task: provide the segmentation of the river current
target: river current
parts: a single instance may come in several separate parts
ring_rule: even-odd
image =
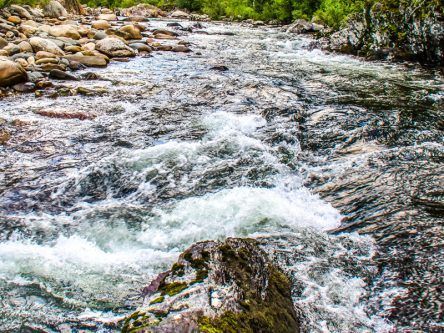
[[[348,56],[329,54],[314,47],[311,39],[272,28],[254,28],[231,24],[207,23],[202,32],[188,33],[181,38],[191,43],[192,54],[160,52],[96,70],[99,80],[58,83],[69,87],[82,86],[101,92],[90,96],[35,97],[29,94],[0,101],[0,125],[11,133],[11,139],[0,150],[0,332],[117,332],[120,319],[140,305],[140,290],[157,274],[169,268],[181,252],[196,241],[234,237],[255,237],[292,278],[295,305],[301,313],[305,332],[389,332],[406,328],[430,330],[442,327],[442,307],[438,289],[442,281],[443,153],[443,78],[440,72],[409,66],[365,61]],[[95,119],[52,119],[35,113],[43,109],[93,114]],[[151,21],[149,27],[166,27],[166,21]],[[223,72],[213,67],[222,65],[229,69]]]

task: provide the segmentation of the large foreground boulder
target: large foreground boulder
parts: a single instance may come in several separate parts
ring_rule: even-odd
[[[136,52],[125,44],[122,40],[113,37],[109,37],[98,41],[96,45],[96,50],[101,52],[110,57],[130,57],[135,56]]]
[[[23,67],[19,64],[13,61],[5,59],[0,58],[0,86],[5,87],[3,86],[8,86],[27,81],[27,74]]]
[[[224,242],[210,241],[197,243],[183,253],[170,271],[161,274],[142,291],[145,297],[143,306],[127,318],[122,332],[173,332],[177,333],[194,332],[229,332],[296,333],[300,331],[300,324],[291,297],[291,284],[289,278],[270,261],[266,253],[260,249],[256,241],[249,239],[229,239]]]

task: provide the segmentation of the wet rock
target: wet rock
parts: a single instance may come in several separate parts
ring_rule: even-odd
[[[48,108],[44,108],[39,110],[35,111],[36,114],[46,117],[64,119],[70,119],[89,120],[94,119],[96,116],[93,114],[88,113],[79,111],[74,111],[62,109]]]
[[[192,21],[197,21],[206,22],[210,21],[210,17],[209,16],[205,14],[203,15],[195,14],[191,14],[189,19]]]
[[[189,14],[183,11],[178,10],[174,10],[170,15],[171,18],[180,19],[187,19],[191,16]]]
[[[106,20],[95,20],[97,21],[93,21],[91,25],[93,29],[104,30],[111,28],[111,24]]]
[[[49,72],[53,70],[57,70],[64,71],[66,70],[66,65],[60,63],[58,64],[49,63],[45,63],[43,64],[38,66],[38,69],[42,71]]]
[[[170,30],[164,29],[156,29],[152,32],[156,39],[158,35],[169,36],[173,37],[177,37],[178,35],[178,33]]]
[[[139,52],[146,52],[148,53],[152,51],[152,49],[149,45],[142,43],[131,43],[133,44],[129,44],[129,48],[130,47],[133,49],[138,51]]]
[[[71,55],[67,55],[63,57],[70,61],[74,61],[84,65],[88,67],[106,67],[108,62],[107,63],[107,59],[103,56],[91,56]]]
[[[99,80],[100,78],[100,76],[98,74],[90,72],[86,72],[88,73],[83,73],[81,74],[81,78],[85,80]]]
[[[13,87],[14,90],[19,92],[26,93],[33,92],[36,88],[35,84],[32,82],[25,82],[27,83],[23,83],[15,84]]]
[[[161,274],[141,291],[145,297],[143,306],[126,319],[122,332],[200,332],[264,332],[296,333],[300,331],[299,319],[293,305],[291,295],[291,283],[288,277],[272,263],[264,251],[259,248],[256,241],[247,239],[228,239],[224,242],[212,241],[197,243],[183,253],[170,271]]]
[[[58,1],[54,0],[50,0],[43,8],[43,12],[44,16],[52,18],[57,18],[69,16],[66,10]]]
[[[135,51],[129,47],[121,40],[117,38],[110,37],[101,40],[96,43],[96,49],[101,52],[110,57],[131,57],[135,56]]]
[[[77,87],[76,92],[81,95],[91,96],[102,95],[106,93],[107,91],[107,90],[103,88],[99,89],[92,89],[84,87]]]
[[[79,79],[75,76],[70,74],[63,71],[56,69],[50,70],[49,77],[53,79],[66,80],[73,80],[77,81]]]
[[[349,20],[345,28],[331,35],[328,39],[330,50],[363,56],[373,59],[387,59],[415,61],[430,65],[439,66],[444,65],[444,23],[442,13],[442,5],[432,1],[425,1],[414,10],[408,5],[383,3],[368,4],[364,15],[360,13]]]
[[[210,70],[223,71],[227,71],[230,69],[226,66],[222,65],[216,65],[218,66],[214,66],[210,68]]]
[[[0,58],[0,86],[4,87],[12,85],[18,83],[24,82],[28,80],[27,74],[23,67],[19,64],[10,60]]]
[[[39,81],[40,80],[44,79],[46,77],[40,72],[34,71],[32,72],[28,72],[28,77],[29,81],[34,82],[34,83]]]
[[[42,51],[48,52],[60,56],[64,55],[64,53],[53,41],[39,37],[31,37],[29,41],[35,52]]]
[[[174,52],[178,52],[187,53],[191,52],[191,49],[184,45],[177,45],[172,48],[173,53]]]
[[[0,145],[5,145],[10,140],[11,136],[10,132],[6,130],[2,129],[0,129]]]
[[[294,23],[287,27],[286,32],[291,33],[303,34],[304,33],[310,33],[315,32],[315,29],[313,23],[311,23],[303,19],[299,19],[294,22]]]

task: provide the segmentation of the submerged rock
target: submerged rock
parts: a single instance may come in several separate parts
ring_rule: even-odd
[[[291,284],[289,278],[270,261],[266,253],[260,249],[257,242],[251,239],[228,239],[224,242],[210,241],[197,243],[183,253],[170,271],[161,274],[142,291],[145,297],[143,306],[127,318],[124,325],[123,332],[197,332],[267,332],[294,333],[300,331],[300,324],[291,297]]]

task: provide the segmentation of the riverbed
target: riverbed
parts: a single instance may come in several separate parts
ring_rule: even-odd
[[[41,330],[45,332],[76,331],[118,332],[119,321],[141,304],[140,291],[155,275],[169,268],[183,250],[197,241],[230,237],[252,237],[263,239],[264,247],[273,247],[276,261],[292,277],[295,306],[302,312],[305,332],[389,332],[394,329],[439,330],[442,311],[439,289],[443,274],[443,129],[444,79],[439,70],[425,69],[412,65],[364,61],[353,57],[328,53],[314,47],[311,37],[283,33],[279,28],[242,26],[237,24],[205,23],[204,30],[182,35],[194,52],[187,54],[159,52],[125,62],[114,62],[105,69],[93,70],[101,79],[58,83],[70,87],[84,86],[101,94],[36,98],[32,94],[9,97],[0,101],[0,123],[12,136],[0,149],[0,331]],[[92,119],[53,119],[35,113],[42,109],[92,114]],[[150,21],[150,27],[166,27],[167,21]]]

